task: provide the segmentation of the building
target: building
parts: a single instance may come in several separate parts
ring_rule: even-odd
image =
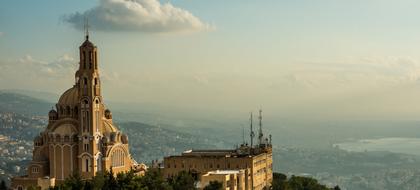
[[[208,178],[209,172],[216,170],[244,170],[244,190],[254,190],[267,189],[271,186],[273,169],[272,164],[272,154],[271,135],[269,139],[264,137],[262,130],[262,120],[261,111],[260,109],[258,144],[254,146],[253,141],[254,134],[252,128],[252,114],[251,117],[251,145],[249,146],[244,142],[240,147],[230,150],[188,150],[179,155],[165,157],[163,163],[164,167],[163,172],[164,177],[169,178],[174,176],[183,171],[189,171],[203,184],[203,180]],[[223,183],[225,181],[219,181]]]
[[[113,123],[111,111],[106,108],[101,91],[101,84],[97,48],[89,39],[88,33],[86,30],[86,39],[79,48],[80,58],[79,67],[75,75],[75,84],[61,95],[54,109],[49,112],[49,120],[48,125],[44,131],[34,139],[34,147],[32,160],[27,168],[27,175],[12,178],[12,188],[17,189],[25,189],[30,186],[35,186],[44,187],[49,185],[60,184],[70,175],[77,172],[84,179],[92,178],[98,172],[112,168],[113,172],[116,173],[128,171],[132,168],[140,170],[145,169],[144,165],[138,165],[132,158],[129,151],[128,137],[120,131]]]
[[[245,170],[218,170],[214,171],[211,171],[201,176],[200,182],[198,185],[198,189],[202,190],[203,189],[213,181],[217,181],[221,183],[222,185],[222,189],[227,190],[244,190],[246,189],[245,176]]]

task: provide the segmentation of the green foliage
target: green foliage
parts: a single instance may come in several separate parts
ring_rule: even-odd
[[[7,190],[8,188],[4,180],[2,180],[0,184],[0,190]]]
[[[73,190],[80,189],[84,189],[85,185],[85,183],[82,179],[79,173],[76,172],[68,177],[65,181],[63,185],[61,185],[60,189],[67,190]]]
[[[202,190],[222,190],[223,184],[221,182],[215,181],[210,181],[208,185],[204,187],[204,189]]]
[[[324,185],[320,184],[319,184],[317,180],[312,178],[299,176],[293,176],[289,179],[287,179],[287,176],[283,174],[277,173],[273,173],[273,178],[272,189],[275,190],[339,190],[341,189],[337,186],[333,188],[329,188]]]
[[[166,181],[163,177],[160,171],[161,170],[151,170],[147,172],[146,171],[145,177],[144,175],[141,179],[141,183],[142,183],[144,187],[147,187],[147,190],[172,190],[172,188]]]
[[[169,180],[170,185],[172,186],[173,190],[195,190],[195,182],[194,178],[191,173],[184,171],[182,171],[177,175]]]
[[[112,170],[108,171],[98,172],[96,176],[89,180],[82,180],[79,174],[76,173],[67,178],[63,184],[49,189],[52,190],[173,190],[172,186],[163,178],[160,171],[153,170],[149,171],[143,176],[138,176],[132,171],[124,173],[119,173],[115,176]],[[184,180],[179,182],[176,182],[176,184],[183,184]],[[185,177],[180,177],[180,179],[185,179]]]

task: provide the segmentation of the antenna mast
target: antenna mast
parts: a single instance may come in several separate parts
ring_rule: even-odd
[[[259,137],[258,135],[259,144],[261,145],[263,140],[263,136],[262,125],[262,111],[260,108],[259,113],[259,118],[258,116],[259,120]]]
[[[252,149],[253,145],[253,140],[255,135],[253,129],[253,115],[251,111],[250,116],[250,145]]]
[[[245,130],[243,126],[242,127],[243,131],[242,129],[242,135],[243,145],[247,144],[245,142]]]

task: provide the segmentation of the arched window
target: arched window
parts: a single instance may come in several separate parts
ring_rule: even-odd
[[[78,115],[78,109],[77,105],[74,109],[74,115],[77,119]]]
[[[61,142],[61,136],[60,135],[56,135],[56,142]]]
[[[93,52],[89,51],[89,69],[92,69],[92,53]]]
[[[99,132],[99,121],[100,123],[99,115],[99,111],[95,111],[95,120],[96,128],[96,132]]]
[[[82,55],[83,53],[83,66],[84,64],[83,68],[86,69],[86,54],[83,50]]]
[[[91,163],[90,158],[86,156],[84,156],[82,160],[83,160],[82,165],[82,171],[84,172],[88,172],[90,171]]]
[[[97,171],[102,171],[102,154],[98,154],[97,158],[96,159],[96,163]]]
[[[124,162],[125,154],[123,150],[119,149],[117,150],[115,150],[112,154],[111,158],[112,162],[112,167],[119,167],[124,166]]]
[[[82,121],[83,131],[85,131],[89,132],[89,122],[90,124],[89,117],[89,112],[87,111],[82,111]]]
[[[94,84],[97,85],[98,83],[98,81],[96,77],[94,80]]]
[[[98,63],[97,56],[97,52],[95,50],[95,69],[99,69],[97,67],[97,61]]]
[[[84,77],[84,85],[87,85],[87,79],[88,78]]]

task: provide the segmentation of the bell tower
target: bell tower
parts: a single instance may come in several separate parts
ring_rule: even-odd
[[[95,157],[102,156],[101,144],[102,132],[102,117],[104,114],[104,104],[102,103],[103,99],[101,93],[101,85],[99,75],[97,53],[97,48],[93,43],[89,41],[88,25],[85,25],[86,32],[85,36],[85,40],[79,48],[80,61],[79,62],[79,68],[75,75],[76,84],[74,85],[78,88],[80,108],[80,114],[78,118],[80,124],[79,133],[79,165],[81,169],[81,175],[85,177],[94,176],[96,172],[102,170],[102,162]]]

